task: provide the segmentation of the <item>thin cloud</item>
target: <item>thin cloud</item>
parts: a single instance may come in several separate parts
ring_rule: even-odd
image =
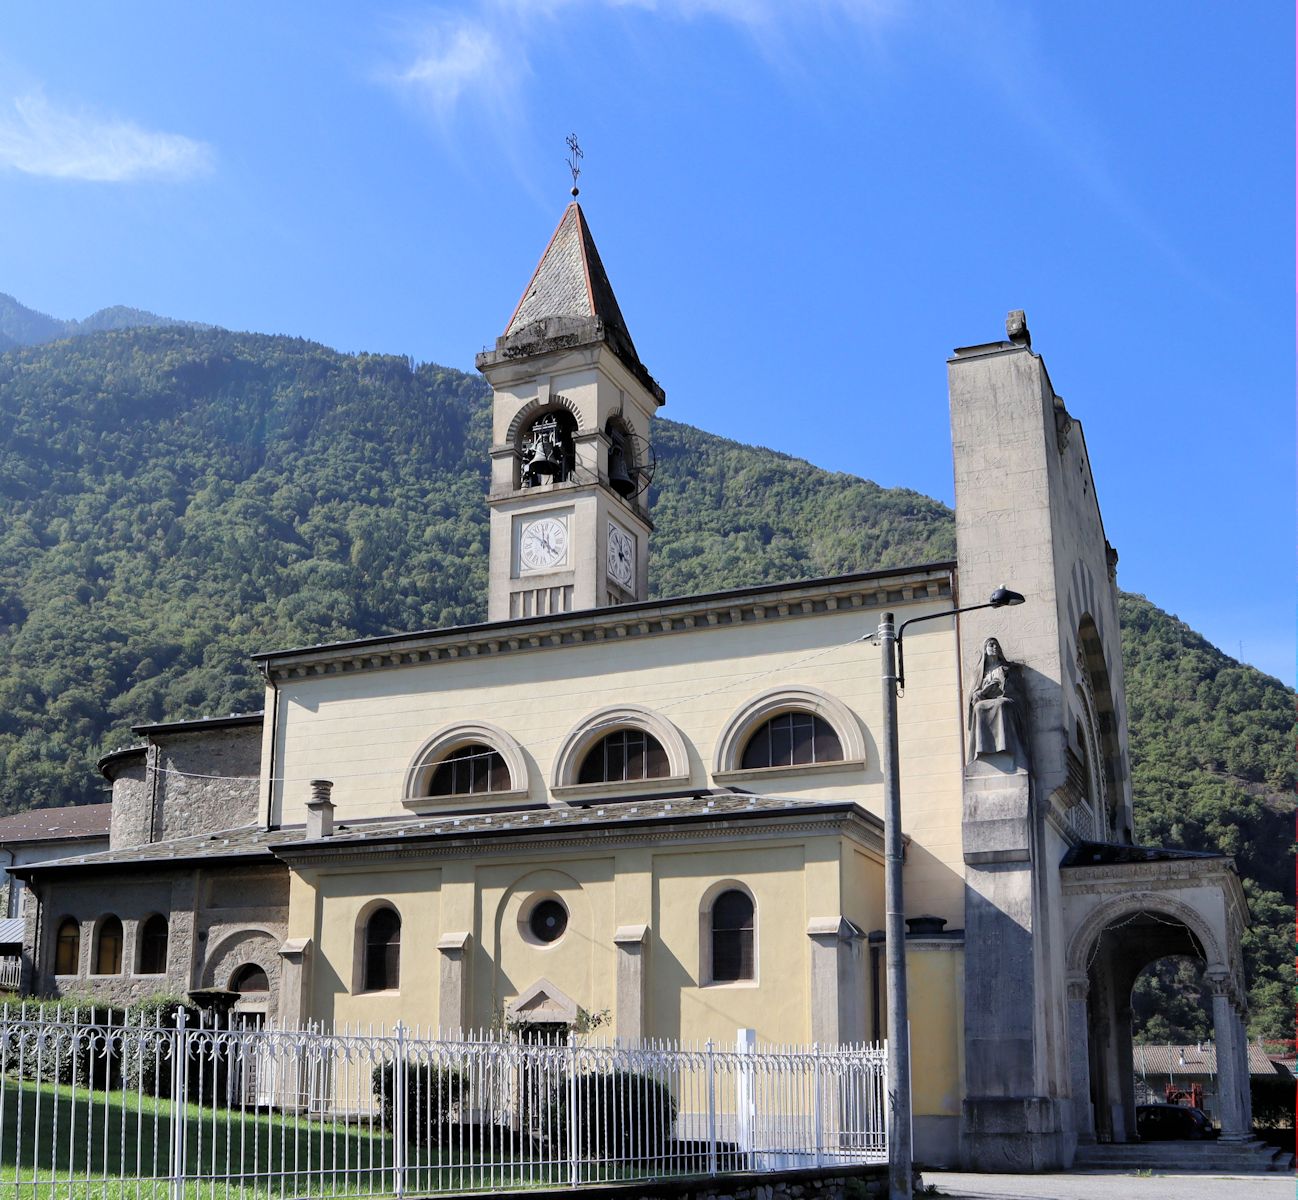
[[[15,98],[9,111],[0,111],[0,165],[29,175],[59,179],[104,182],[126,182],[145,179],[182,180],[205,174],[213,168],[214,154],[210,145],[178,134],[150,131],[127,120],[55,108],[39,93]]]
[[[426,107],[441,121],[447,122],[468,97],[483,101],[492,109],[509,109],[516,87],[515,81],[526,63],[518,47],[511,47],[508,65],[501,34],[484,22],[470,18],[426,25],[408,34],[405,39],[414,53],[403,66],[389,68],[382,76],[388,84],[408,94]]]

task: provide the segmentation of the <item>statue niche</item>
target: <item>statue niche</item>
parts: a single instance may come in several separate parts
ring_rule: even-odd
[[[1028,745],[1026,735],[1026,699],[1017,664],[1007,661],[997,638],[988,638],[984,644],[978,671],[978,680],[970,696],[968,717],[969,739],[968,760],[985,759],[997,754],[1010,754],[1016,767],[1027,767],[1029,763]]]

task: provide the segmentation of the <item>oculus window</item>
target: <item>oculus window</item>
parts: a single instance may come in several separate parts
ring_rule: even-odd
[[[802,711],[790,711],[772,717],[757,728],[746,743],[740,765],[744,769],[765,768],[842,761],[844,757],[840,739],[830,724],[818,715]]]
[[[471,743],[449,753],[434,768],[429,787],[429,794],[434,797],[442,797],[485,794],[510,790],[512,785],[509,770],[501,754],[485,744]]]
[[[581,784],[606,782],[611,783],[666,777],[669,773],[668,757],[661,743],[653,735],[638,729],[622,729],[609,734],[599,740],[588,752],[582,762],[577,781]]]
[[[561,901],[551,898],[541,900],[533,906],[527,920],[527,926],[533,937],[540,943],[549,944],[558,941],[566,930],[568,919],[568,911]]]
[[[718,984],[754,980],[754,926],[755,910],[753,900],[743,891],[732,889],[722,892],[714,901],[711,911],[711,981]]]
[[[367,991],[395,990],[399,985],[401,921],[396,911],[389,907],[381,907],[369,917],[365,928],[363,988]]]

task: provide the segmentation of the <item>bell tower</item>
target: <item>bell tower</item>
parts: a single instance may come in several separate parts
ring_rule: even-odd
[[[489,620],[520,618],[627,603],[647,598],[648,487],[653,461],[649,438],[651,419],[666,396],[639,359],[579,203],[568,205],[502,336],[475,360],[494,390],[489,505],[491,510]]]

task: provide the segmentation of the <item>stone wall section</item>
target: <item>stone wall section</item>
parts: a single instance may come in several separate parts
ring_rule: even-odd
[[[155,842],[254,824],[257,820],[261,745],[260,724],[223,729],[160,735],[156,737]]]
[[[1027,762],[999,753],[965,762],[963,827],[966,895],[966,1097],[962,1120],[962,1155],[965,1165],[984,1170],[1043,1170],[1069,1165],[1076,1145],[1067,1044],[1059,862],[1068,845],[1084,836],[1068,824],[1068,807],[1080,798],[1068,770],[1078,754],[1080,628],[1098,630],[1089,655],[1108,684],[1113,820],[1096,819],[1094,833],[1102,840],[1129,829],[1130,800],[1113,553],[1106,540],[1081,429],[1068,413],[1028,335],[1022,313],[1013,313],[1006,327],[1011,340],[957,350],[949,365],[961,605],[981,604],[1002,584],[1026,596],[1025,605],[967,613],[960,620],[963,703],[966,714],[985,640],[994,636],[1018,670],[1029,729]]]
[[[182,995],[197,987],[226,987],[239,967],[251,961],[266,971],[272,998],[277,994],[280,967],[279,948],[286,936],[288,909],[288,874],[284,865],[270,861],[263,865],[219,865],[168,869],[162,865],[147,874],[88,870],[74,880],[58,878],[36,883],[40,903],[29,903],[27,945],[33,947],[31,989],[36,995],[88,997],[124,1005],[157,994]],[[143,923],[157,912],[169,917],[167,968],[162,974],[144,974],[139,970],[140,932]],[[118,974],[99,974],[94,971],[96,938],[105,917],[116,916],[123,925],[122,969]],[[78,922],[81,935],[79,970],[75,975],[55,975],[54,943],[60,923],[69,916]]]

